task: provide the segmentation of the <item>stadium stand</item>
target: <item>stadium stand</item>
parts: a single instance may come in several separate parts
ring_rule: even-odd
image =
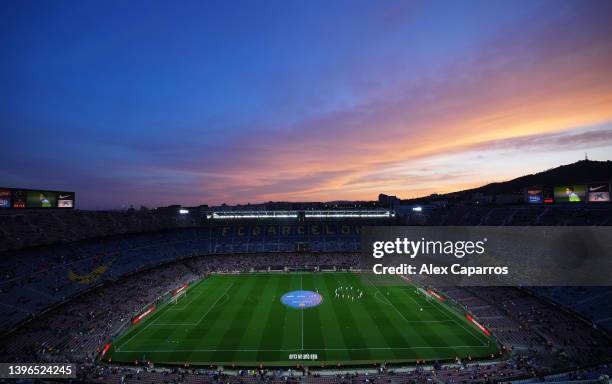
[[[539,380],[595,382],[600,376],[608,374],[612,345],[602,329],[611,326],[610,288],[532,288],[528,290],[510,287],[466,288],[444,288],[443,293],[478,316],[509,351],[508,357],[500,361],[480,362],[461,361],[454,364],[430,362],[408,369],[382,366],[379,371],[311,372],[305,377],[298,372],[259,370],[228,373],[208,369],[195,369],[105,366],[96,364],[96,357],[109,336],[125,325],[134,314],[172,288],[216,271],[323,267],[345,269],[359,266],[359,232],[364,222],[357,220],[329,220],[312,222],[299,229],[302,224],[290,224],[290,231],[283,231],[280,225],[266,222],[238,221],[220,224],[201,223],[198,219],[179,220],[175,217],[148,212],[25,212],[0,214],[0,331],[5,335],[0,352],[6,361],[74,361],[81,365],[80,380],[88,382],[143,382],[159,383],[182,382],[306,382],[310,383],[433,382],[476,382],[507,381],[535,377]],[[455,205],[428,210],[418,218],[421,225],[612,225],[611,206],[489,206]],[[296,243],[308,244],[306,251],[296,252]],[[416,219],[416,215],[403,218],[409,224]]]

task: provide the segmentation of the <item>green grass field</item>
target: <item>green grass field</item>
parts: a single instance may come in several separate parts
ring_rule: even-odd
[[[111,357],[113,362],[132,362],[136,360],[149,360],[157,363],[239,365],[281,365],[362,364],[376,362],[409,362],[419,359],[452,359],[458,356],[485,357],[498,351],[496,343],[463,317],[438,301],[429,301],[413,287],[400,278],[348,273],[304,273],[282,274],[214,275],[192,286],[176,304],[166,304],[114,342],[105,357]],[[324,299],[317,307],[301,309],[288,306],[281,302],[282,295],[293,290],[318,291]],[[335,296],[335,290],[341,286],[364,292],[361,298],[350,299]]]

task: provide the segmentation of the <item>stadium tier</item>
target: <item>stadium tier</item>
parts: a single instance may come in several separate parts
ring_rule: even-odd
[[[287,380],[287,368],[308,365],[310,374],[294,372],[296,380],[312,383],[386,381],[503,381],[572,371],[577,378],[590,375],[580,369],[587,366],[597,371],[612,359],[612,344],[604,328],[609,327],[609,289],[558,288],[532,289],[510,287],[442,288],[435,291],[442,301],[400,278],[393,281],[364,281],[372,278],[360,273],[360,237],[362,226],[415,223],[434,225],[544,225],[555,222],[570,225],[610,225],[612,210],[609,206],[530,206],[484,207],[459,205],[421,209],[406,215],[370,212],[297,214],[277,213],[248,217],[235,212],[206,217],[143,212],[26,211],[0,214],[1,262],[0,300],[3,340],[0,352],[6,361],[73,361],[81,364],[80,380],[88,382],[113,381],[251,382]],[[296,311],[288,305],[276,305],[286,291],[324,301],[318,312]]]

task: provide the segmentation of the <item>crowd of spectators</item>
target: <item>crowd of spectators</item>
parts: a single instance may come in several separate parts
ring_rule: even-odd
[[[550,205],[528,205],[524,204],[518,205],[499,206],[470,204],[456,204],[425,209],[421,212],[414,212],[407,216],[407,223],[419,225],[474,226],[482,225],[493,226],[524,226],[528,225],[537,226],[565,226],[612,225],[612,206],[608,204],[591,204],[565,205],[560,204]]]
[[[546,375],[559,370],[574,369],[609,362],[612,355],[612,343],[599,331],[583,321],[525,290],[513,287],[445,288],[440,291],[454,302],[471,312],[492,332],[507,352],[505,358],[488,362],[459,361],[446,365],[431,361],[416,369],[406,370],[396,367],[382,367],[379,372],[348,371],[343,374],[328,374],[312,370],[305,377],[303,372],[296,372],[294,377],[286,371],[217,372],[213,370],[153,369],[146,367],[117,367],[97,364],[97,356],[110,336],[127,326],[134,315],[167,292],[183,284],[207,276],[210,272],[294,269],[321,267],[334,268],[349,268],[359,265],[359,256],[355,254],[291,254],[228,255],[207,255],[173,262],[122,278],[89,291],[70,301],[33,319],[3,340],[0,354],[9,362],[29,361],[52,362],[72,361],[80,364],[80,379],[89,382],[177,383],[181,382],[242,383],[285,382],[295,380],[312,383],[429,382],[439,380],[446,382],[485,382]]]
[[[215,371],[170,369],[150,371],[147,367],[133,368],[97,365],[95,358],[110,336],[126,325],[135,313],[170,290],[212,272],[228,271],[359,268],[359,237],[354,231],[347,235],[307,234],[309,252],[295,254],[295,244],[306,236],[290,235],[225,237],[215,228],[149,212],[129,212],[37,211],[0,214],[0,332],[5,334],[0,353],[8,361],[74,361],[81,365],[82,379],[93,382],[144,382],[160,383],[183,382],[289,382],[296,381],[317,383],[428,382],[477,382],[498,381],[530,376],[541,377],[559,370],[575,369],[610,362],[612,347],[607,337],[593,324],[575,316],[568,308],[605,327],[611,323],[610,288],[534,288],[529,291],[513,287],[445,288],[443,293],[472,313],[488,327],[509,352],[505,360],[486,363],[465,361],[447,365],[430,365],[407,370],[384,366],[380,372],[366,373],[358,371],[327,375],[314,371],[305,376],[270,371],[229,374]],[[456,206],[430,211],[421,224],[440,225],[612,225],[612,209],[608,206],[581,206],[533,206],[490,207]]]
[[[0,213],[0,251],[61,243],[68,243],[86,239],[116,235],[164,230],[173,228],[194,226],[196,222],[194,218],[157,213],[156,211],[142,210],[112,211],[50,210],[13,210]]]
[[[7,331],[48,308],[63,302],[95,286],[118,279],[122,276],[176,260],[197,255],[230,255],[238,253],[285,253],[295,251],[295,242],[307,240],[310,250],[329,253],[356,252],[359,248],[358,236],[355,231],[348,234],[300,234],[282,235],[278,230],[276,235],[266,234],[240,237],[226,234],[222,227],[197,226],[139,233],[115,235],[57,244],[0,252],[0,333]],[[280,263],[289,266],[301,264],[300,259],[288,258]]]
[[[530,287],[529,289],[538,294],[549,299],[582,315],[596,325],[604,327],[608,332],[612,332],[612,287]]]

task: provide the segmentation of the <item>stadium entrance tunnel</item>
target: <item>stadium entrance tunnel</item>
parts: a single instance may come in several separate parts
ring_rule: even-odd
[[[319,293],[311,291],[303,290],[299,290],[297,291],[291,291],[284,294],[281,298],[281,302],[285,305],[295,308],[301,309],[313,307],[317,306],[322,303],[323,297]]]

